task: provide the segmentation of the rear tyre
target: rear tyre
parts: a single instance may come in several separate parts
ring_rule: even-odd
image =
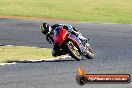
[[[87,46],[87,54],[84,56],[88,59],[93,59],[94,55],[95,55],[92,48],[89,46]]]
[[[70,42],[69,40],[66,44],[67,53],[69,53],[71,57],[78,61],[79,61],[83,58],[82,57],[79,47],[78,49],[79,46],[77,44],[70,40]]]

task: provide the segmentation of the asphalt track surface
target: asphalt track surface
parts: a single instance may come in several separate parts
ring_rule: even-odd
[[[88,74],[95,74],[99,73],[103,74],[131,74],[132,76],[132,25],[110,24],[102,24],[82,23],[60,22],[61,23],[68,23],[77,27],[79,30],[85,37],[90,38],[90,44],[92,45],[96,55],[93,60],[88,60],[86,59],[79,62],[75,61],[73,58],[65,59],[54,61],[43,61],[31,63],[30,62],[24,63],[19,63],[12,65],[10,65],[0,66],[0,88],[82,88],[115,88],[132,88],[132,82],[128,84],[87,84],[83,86],[78,85],[76,82],[75,77],[77,73],[77,69],[80,65],[85,69]],[[39,29],[39,25],[43,22],[47,22],[49,21],[35,20],[21,20],[9,19],[1,18],[0,21],[0,44],[23,45],[30,46],[43,47],[48,48],[52,46],[45,41],[45,37],[40,33]],[[58,22],[48,22],[53,24]]]

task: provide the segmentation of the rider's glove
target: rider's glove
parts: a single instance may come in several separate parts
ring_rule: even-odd
[[[73,26],[73,30],[77,32],[78,32],[78,29],[74,27]]]
[[[72,30],[71,33],[76,34],[74,35],[79,36],[79,32]]]

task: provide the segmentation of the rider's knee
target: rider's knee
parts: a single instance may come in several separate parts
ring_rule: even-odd
[[[52,50],[52,54],[54,57],[59,56],[61,55],[59,51],[55,50]]]

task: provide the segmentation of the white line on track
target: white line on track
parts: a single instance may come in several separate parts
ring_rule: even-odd
[[[28,62],[33,62],[46,61],[55,61],[56,60],[69,58],[72,56],[70,56],[64,55],[66,56],[61,56],[53,58],[44,59],[38,60],[27,60],[24,62],[28,61],[26,62],[30,61]],[[17,63],[15,62],[11,63],[0,63],[0,66],[10,65],[15,64]],[[6,45],[0,44],[0,46],[15,46],[13,45]],[[32,47],[35,48],[40,48],[38,47]],[[44,49],[48,49],[46,48],[41,48]]]

